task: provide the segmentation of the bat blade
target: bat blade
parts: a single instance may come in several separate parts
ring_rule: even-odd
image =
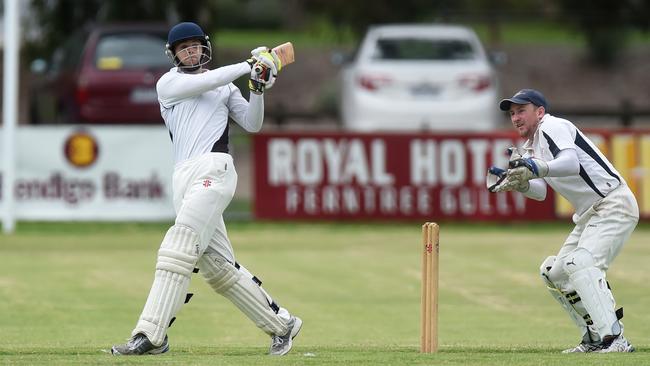
[[[294,62],[295,61],[294,48],[291,42],[287,42],[273,48],[273,49],[282,63],[282,68]]]

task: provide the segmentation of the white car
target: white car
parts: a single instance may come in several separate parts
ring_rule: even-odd
[[[354,131],[416,131],[425,130],[448,131],[488,131],[497,129],[501,118],[497,106],[498,91],[496,75],[476,34],[467,27],[447,25],[384,25],[370,28],[360,46],[353,62],[342,70],[341,113],[343,128]]]

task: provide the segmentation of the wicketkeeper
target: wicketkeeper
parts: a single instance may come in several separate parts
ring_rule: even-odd
[[[622,308],[616,309],[615,301],[606,278],[606,271],[636,227],[639,217],[637,201],[621,175],[595,145],[570,121],[552,116],[547,111],[547,102],[541,92],[530,89],[523,89],[510,98],[502,100],[499,105],[501,110],[509,112],[511,121],[520,136],[527,139],[523,146],[523,156],[514,148],[507,169],[493,167],[488,171],[487,185],[490,192],[519,191],[527,197],[540,201],[546,198],[547,184],[571,203],[576,211],[573,217],[575,227],[566,240],[557,255],[548,257],[540,267],[541,276],[551,294],[562,306],[580,330],[582,337],[580,344],[562,352],[632,352],[635,348],[623,337]]]
[[[290,351],[293,339],[301,329],[302,321],[272,299],[261,286],[261,281],[236,260],[222,216],[236,189],[237,176],[228,145],[228,121],[229,117],[249,132],[258,132],[262,126],[264,111],[263,92],[272,86],[282,65],[277,55],[266,47],[255,48],[247,61],[210,70],[206,66],[212,55],[210,39],[197,24],[186,22],[175,25],[169,32],[166,52],[175,67],[161,77],[156,86],[162,115],[172,140],[175,163],[173,178],[173,201],[177,216],[174,224],[166,233],[159,248],[154,280],[144,308],[128,342],[111,348],[114,355],[160,354],[169,351],[167,330],[182,305],[189,300],[187,292],[192,274],[198,270],[213,289],[231,301],[258,327],[271,336],[270,355],[283,355]],[[233,81],[244,75],[249,75],[250,101],[245,100]]]

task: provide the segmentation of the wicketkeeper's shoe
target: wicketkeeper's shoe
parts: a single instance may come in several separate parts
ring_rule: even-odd
[[[166,353],[169,349],[168,338],[166,335],[162,344],[163,345],[157,346],[153,345],[149,339],[144,334],[138,333],[129,339],[126,344],[114,345],[111,349],[111,353],[114,355],[146,355],[150,354],[152,355]]]
[[[621,333],[617,336],[610,336],[610,340],[607,336],[603,341],[603,345],[602,349],[597,352],[601,353],[624,352],[634,352],[635,349],[627,340]]]
[[[574,347],[562,351],[562,353],[582,353],[597,352],[601,350],[602,350],[602,346],[600,342],[598,343],[589,343],[581,342],[581,343]]]
[[[271,355],[285,355],[291,350],[292,346],[292,340],[296,337],[300,330],[302,326],[302,320],[299,318],[292,315],[288,324],[288,330],[286,334],[281,336],[278,335],[272,336],[272,340],[269,353]]]

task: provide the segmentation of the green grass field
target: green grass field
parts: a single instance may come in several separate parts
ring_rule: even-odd
[[[441,224],[439,353],[427,355],[419,354],[420,228],[417,224],[352,224],[260,223],[233,223],[228,228],[239,260],[264,281],[264,286],[280,303],[304,319],[304,326],[291,353],[282,359],[266,356],[269,339],[223,298],[213,293],[198,275],[190,286],[196,297],[182,309],[169,333],[171,350],[165,355],[118,359],[102,351],[126,339],[134,326],[151,284],[157,247],[168,226],[161,224],[21,224],[16,235],[0,237],[0,364],[86,365],[91,364],[206,365],[542,365],[639,365],[647,362],[650,345],[650,302],[648,260],[650,256],[650,227],[638,228],[608,274],[619,304],[625,307],[626,335],[639,350],[634,354],[561,355],[560,350],[578,342],[580,336],[538,279],[538,266],[546,256],[554,253],[571,228],[568,224],[514,226]]]

